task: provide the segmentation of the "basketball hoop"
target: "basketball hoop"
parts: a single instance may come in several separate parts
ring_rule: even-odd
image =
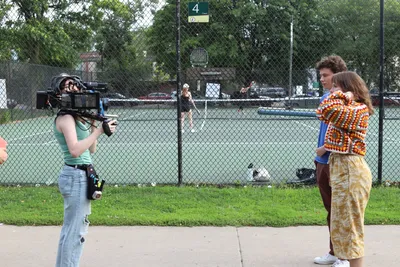
[[[192,51],[190,55],[190,62],[193,68],[194,67],[206,67],[208,63],[208,52],[203,48],[197,48],[193,50]]]

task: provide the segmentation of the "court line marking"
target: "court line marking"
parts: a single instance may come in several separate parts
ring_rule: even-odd
[[[205,124],[207,116],[207,101],[205,101],[205,103],[204,116],[203,121],[200,128],[200,130],[201,132]]]
[[[16,138],[8,139],[8,141],[12,141],[19,140],[35,136],[40,135],[47,133],[50,133],[54,131],[52,130],[47,131],[43,132],[30,135],[26,135],[21,137]]]

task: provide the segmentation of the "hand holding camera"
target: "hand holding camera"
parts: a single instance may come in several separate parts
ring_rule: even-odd
[[[118,124],[116,120],[105,120],[107,121],[103,121],[102,126],[104,133],[108,136],[110,136],[115,132],[117,124]]]

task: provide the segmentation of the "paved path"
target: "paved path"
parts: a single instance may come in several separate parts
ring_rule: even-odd
[[[312,261],[315,256],[319,256],[327,252],[328,244],[328,232],[327,227],[290,227],[282,228],[260,227],[192,227],[110,227],[90,226],[86,244],[81,262],[81,267],[208,267],[317,267]],[[0,267],[54,267],[58,238],[61,227],[21,227],[0,225]],[[400,266],[400,226],[366,226],[366,250],[365,267],[385,267]]]

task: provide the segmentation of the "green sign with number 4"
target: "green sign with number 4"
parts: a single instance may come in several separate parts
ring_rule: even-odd
[[[189,12],[189,16],[193,16],[208,15],[208,2],[189,2],[188,6]]]

